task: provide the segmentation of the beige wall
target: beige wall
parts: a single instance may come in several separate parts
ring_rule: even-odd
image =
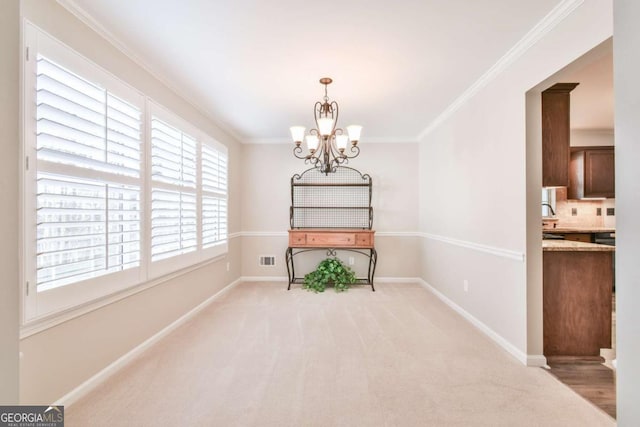
[[[615,145],[614,134],[613,129],[609,130],[599,130],[577,129],[572,129],[570,135],[570,146],[611,146]]]
[[[361,144],[361,154],[347,165],[370,175],[373,183],[374,229],[384,232],[416,231],[418,226],[418,145],[409,143],[380,143],[366,144],[366,136]],[[291,176],[310,167],[292,155],[293,143],[287,144],[246,144],[242,146],[243,166],[242,202],[243,206],[242,219],[242,227],[244,232],[259,231],[283,232],[289,229],[290,183]]]
[[[243,245],[242,276],[286,276],[284,253],[287,247],[287,237],[286,232],[289,228],[290,177],[309,168],[303,162],[292,155],[293,143],[263,145],[257,144],[243,145],[242,224],[244,234],[242,238]],[[377,277],[417,277],[419,271],[419,243],[414,234],[418,227],[418,145],[408,143],[381,143],[367,144],[364,137],[360,155],[348,165],[372,176],[373,187],[374,229],[379,233],[376,238],[376,244],[379,255]],[[307,271],[322,258],[322,254],[300,256],[299,272]],[[257,260],[259,255],[276,255],[276,267],[260,267]],[[367,265],[364,258],[356,257],[355,271],[360,271]]]
[[[525,92],[611,35],[611,1],[585,1],[516,60],[468,100],[424,139],[420,147],[420,198],[421,230],[429,235],[462,240],[468,244],[441,244],[428,237],[424,243],[423,264],[423,278],[433,286],[490,328],[524,355],[535,356],[541,354],[541,306],[535,298],[541,298],[541,283],[528,283],[538,290],[527,289],[527,262],[535,262],[540,251],[540,182],[527,181],[526,106]],[[537,213],[528,210],[529,203],[527,193],[529,185],[537,185]],[[537,220],[538,232],[532,247],[527,247],[527,228],[535,226]],[[535,310],[529,320],[539,339],[528,341],[528,309]],[[499,249],[497,255],[486,254],[475,243]],[[463,292],[463,279],[469,280],[469,292]],[[513,253],[524,256],[525,262],[516,257],[508,258]]]
[[[18,342],[19,316],[18,219],[18,184],[17,180],[19,159],[19,67],[20,61],[19,34],[19,0],[7,0],[2,2],[2,10],[0,14],[0,51],[2,55],[0,62],[0,137],[2,152],[0,159],[0,191],[3,201],[0,207],[0,234],[4,244],[0,246],[0,273],[2,278],[0,282],[0,405],[16,404],[18,400]]]
[[[231,239],[229,253],[225,258],[111,304],[22,339],[19,346],[23,356],[20,366],[20,399],[22,403],[50,404],[86,380],[240,276],[240,239]],[[207,117],[83,24],[54,1],[23,0],[22,5],[22,16],[96,63],[228,146],[230,161],[230,189],[229,223],[230,233],[240,230],[240,185],[242,173],[240,158],[241,152],[240,144],[218,127]],[[15,184],[17,163],[10,156],[2,156],[8,164],[2,172],[13,171],[12,178]],[[12,260],[16,252],[15,244],[1,247],[8,255],[2,257],[3,261]],[[2,204],[7,208],[18,205],[17,193],[3,190],[12,202]],[[14,229],[3,234],[3,240],[10,242],[17,240],[4,238],[17,230],[14,224],[4,222],[2,226]],[[7,151],[17,153],[17,145]],[[226,270],[226,262],[230,262],[230,272]]]
[[[284,257],[288,244],[287,236],[246,236],[242,238],[242,276],[249,278],[287,277],[287,272]],[[415,278],[420,276],[420,250],[420,238],[413,236],[376,236],[376,250],[378,254],[378,261],[376,271],[376,278]],[[296,276],[301,277],[307,272],[313,270],[322,259],[326,258],[326,253],[322,251],[304,254],[296,257]],[[366,277],[368,262],[366,257],[346,251],[339,251],[337,255],[346,263],[350,262],[348,257],[353,257],[355,264],[351,266],[359,277]],[[276,255],[276,266],[259,266],[258,257],[262,255]]]
[[[638,55],[640,48],[640,32],[637,27],[640,20],[640,3],[636,0],[615,0],[614,5],[614,71],[615,105],[616,159],[616,197],[618,216],[617,222],[616,273],[617,357],[618,362],[617,383],[617,420],[619,426],[640,426],[640,364],[640,311],[638,307],[640,303],[640,268],[638,264],[638,242],[640,242],[640,222],[637,215],[640,210],[640,181],[638,170],[640,163],[640,102],[640,59]]]
[[[231,282],[238,273],[227,273],[225,262],[215,262],[208,265],[129,297],[21,340],[20,347],[23,354],[20,370],[21,393],[20,399],[22,404],[50,404],[88,379],[129,351],[177,319]],[[233,259],[239,255],[238,240],[234,239],[231,243],[229,259]]]

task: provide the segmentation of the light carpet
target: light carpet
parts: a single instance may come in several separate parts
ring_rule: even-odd
[[[540,368],[528,368],[522,365],[419,284],[379,284],[375,293],[367,287],[355,287],[339,295],[329,289],[323,294],[315,294],[296,288],[286,292],[285,283],[243,283],[217,299],[197,316],[144,353],[129,365],[65,411],[67,426],[564,426],[613,426],[614,421]]]

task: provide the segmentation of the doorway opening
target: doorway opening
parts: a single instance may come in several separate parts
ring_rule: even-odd
[[[527,245],[528,327],[529,345],[544,354],[550,373],[614,418],[616,414],[615,379],[615,228],[614,136],[613,46],[612,39],[608,39],[527,92]],[[565,182],[548,184],[547,173],[542,164],[550,158],[548,131],[550,122],[544,122],[542,92],[560,83],[578,83],[569,95],[567,124],[566,159]],[[597,259],[606,274],[596,277],[584,269]],[[601,311],[600,319],[595,319],[593,308],[586,311],[584,301],[597,305]]]

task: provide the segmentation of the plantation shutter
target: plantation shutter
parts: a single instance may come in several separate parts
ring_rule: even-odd
[[[195,251],[198,243],[197,234],[198,225],[197,204],[197,140],[164,121],[154,116],[151,121],[152,192],[151,197],[151,250],[152,262]]]
[[[141,251],[140,240],[141,220],[140,181],[142,116],[140,108],[114,95],[104,88],[81,77],[39,53],[36,66],[36,148],[37,152],[36,229],[36,282],[38,291],[50,289],[113,272],[140,266]]]
[[[202,148],[202,242],[203,248],[208,248],[227,240],[227,155],[221,151],[203,143]]]

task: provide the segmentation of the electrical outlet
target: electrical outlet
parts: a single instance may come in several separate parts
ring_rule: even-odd
[[[598,216],[602,216],[602,208],[597,208],[596,211],[596,215]]]
[[[230,270],[230,262],[227,262],[226,265],[226,271],[229,272]]]
[[[571,208],[571,215],[573,216],[577,216],[577,208]]]
[[[356,265],[355,264],[355,258],[353,257],[349,257],[349,260],[348,261],[350,266]]]
[[[463,287],[465,292],[468,292],[469,287],[469,283],[467,279],[463,280]]]

